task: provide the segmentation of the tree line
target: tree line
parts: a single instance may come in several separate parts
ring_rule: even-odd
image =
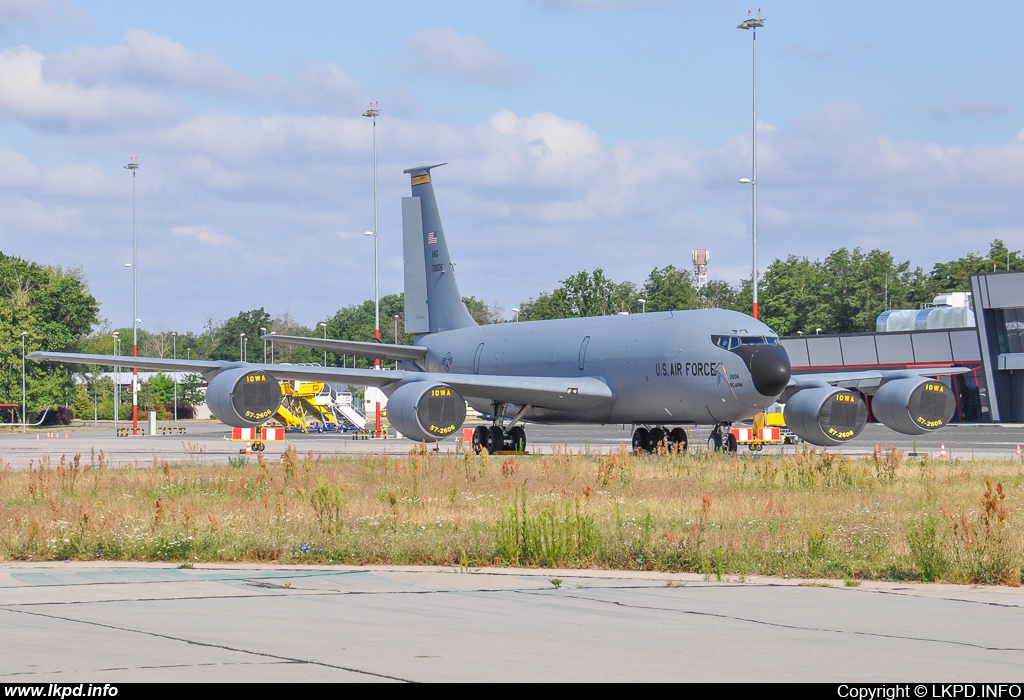
[[[850,333],[874,331],[877,317],[886,309],[917,308],[945,292],[970,291],[969,275],[978,273],[1024,269],[1024,259],[1020,251],[1010,251],[1002,240],[992,241],[988,255],[973,253],[945,263],[936,263],[929,273],[907,261],[896,261],[889,251],[839,248],[820,261],[794,255],[774,260],[759,278],[759,318],[781,335],[794,335],[800,332]],[[737,285],[714,279],[699,289],[691,271],[670,266],[653,269],[642,284],[609,280],[602,269],[579,272],[567,278],[552,293],[544,293],[521,304],[520,319],[531,320],[701,308],[722,308],[751,313],[753,297],[750,279],[744,279]]]
[[[944,292],[969,290],[969,276],[975,273],[1024,269],[1024,256],[997,239],[990,244],[988,254],[972,253],[924,271],[883,251],[839,248],[820,261],[793,255],[769,263],[759,283],[759,303],[761,319],[781,335],[809,332],[844,333],[873,331],[878,314],[893,308],[916,308]],[[0,420],[20,419],[22,336],[27,352],[42,350],[131,355],[132,328],[116,328],[99,317],[99,306],[78,270],[38,264],[0,253],[0,402],[18,406]],[[374,303],[372,299],[342,308],[323,320],[305,326],[287,313],[274,317],[262,307],[243,312],[222,322],[208,317],[202,331],[138,330],[140,356],[263,361],[265,346],[267,362],[311,363],[368,368],[374,360],[277,343],[260,339],[268,333],[374,342]],[[670,265],[654,268],[642,283],[612,281],[600,268],[570,275],[555,290],[520,303],[520,321],[701,308],[725,308],[750,313],[753,297],[749,278],[736,285],[713,279],[699,289],[691,271]],[[46,407],[71,406],[78,418],[111,419],[114,412],[113,381],[102,367],[30,362],[26,363],[28,418],[34,421]],[[381,343],[411,344],[415,337],[404,332],[404,295],[391,293],[380,298]],[[156,410],[161,419],[173,410],[173,380],[160,372],[141,385],[140,410]],[[470,296],[463,300],[479,324],[507,322],[503,309]],[[179,406],[200,402],[204,381],[195,373],[178,384]]]

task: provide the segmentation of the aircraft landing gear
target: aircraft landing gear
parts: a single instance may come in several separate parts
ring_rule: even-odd
[[[642,426],[635,428],[632,438],[632,448],[634,453],[653,453],[659,451],[659,446],[663,446],[669,452],[676,452],[685,453],[688,445],[688,439],[686,431],[680,427],[667,430],[662,427],[649,428]]]
[[[522,426],[514,426],[507,430],[503,430],[500,426],[477,426],[473,431],[472,447],[475,453],[479,454],[482,449],[487,449],[489,454],[494,454],[500,451],[512,451],[524,453],[526,449],[526,432]]]
[[[728,424],[719,424],[714,427],[708,439],[707,445],[710,452],[720,452],[725,451],[731,454],[735,454],[738,449],[738,444],[735,436],[730,432]]]

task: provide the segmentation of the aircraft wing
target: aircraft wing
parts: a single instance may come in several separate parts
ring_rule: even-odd
[[[260,336],[262,340],[270,339],[278,343],[324,350],[338,354],[345,354],[370,358],[378,358],[392,360],[418,360],[424,358],[427,353],[427,348],[419,346],[328,339],[299,336],[289,336],[273,334]]]
[[[209,379],[220,371],[238,367],[266,371],[277,379],[332,382],[381,387],[404,381],[429,381],[447,384],[465,396],[499,402],[567,410],[585,410],[613,400],[615,395],[604,381],[591,377],[551,377],[429,373],[404,370],[343,368],[308,365],[247,363],[218,360],[191,360],[36,351],[27,356],[32,359],[55,361],[74,364],[95,364],[167,371],[200,372]]]
[[[291,379],[339,382],[378,387],[404,381],[426,381],[446,384],[464,396],[514,404],[568,410],[585,410],[613,400],[615,395],[606,383],[593,377],[564,377],[511,376],[435,373],[401,370],[374,370],[277,364],[279,365],[253,365],[253,368],[264,369],[279,379]]]
[[[798,390],[815,387],[834,386],[851,389],[856,389],[870,395],[883,384],[896,379],[913,378],[942,375],[959,374],[971,371],[968,367],[920,367],[894,370],[873,370],[808,373],[795,374],[791,376],[784,398],[787,398]]]

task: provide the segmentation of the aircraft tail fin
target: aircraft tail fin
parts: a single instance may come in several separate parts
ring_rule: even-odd
[[[404,260],[405,266],[405,329],[407,333],[433,333],[477,325],[464,304],[456,282],[431,180],[431,170],[439,165],[415,167],[404,171],[411,176],[412,196],[402,199]]]

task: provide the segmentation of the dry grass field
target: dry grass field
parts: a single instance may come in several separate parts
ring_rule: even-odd
[[[24,472],[0,468],[0,560],[92,559],[190,562],[201,561],[553,566],[702,572],[708,579],[761,574],[801,577],[908,580],[1019,585],[1024,561],[1023,473],[1020,463],[909,460],[896,448],[883,447],[863,457],[851,458],[811,449],[791,456],[635,455],[622,451],[595,457],[568,452],[541,456],[502,456],[420,453],[321,460],[289,450],[280,461],[238,457],[227,464],[206,464],[200,453],[189,464],[110,469],[103,454],[74,456]]]

